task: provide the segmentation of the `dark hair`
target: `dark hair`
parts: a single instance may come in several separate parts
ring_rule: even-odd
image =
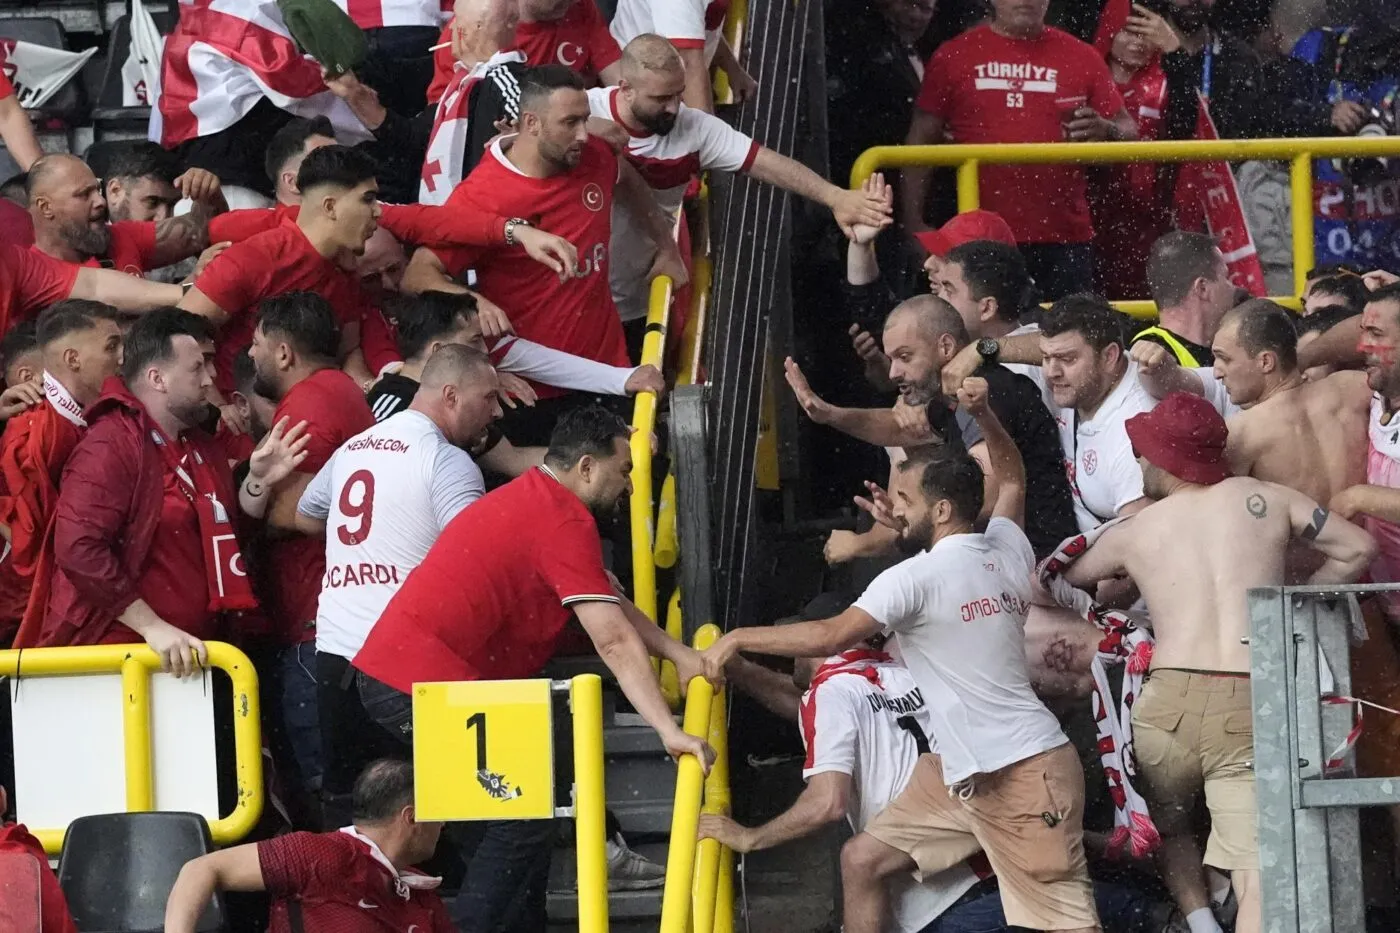
[[[1297,369],[1297,333],[1292,314],[1276,303],[1267,299],[1251,299],[1230,310],[1221,321],[1237,321],[1237,338],[1242,348],[1253,358],[1265,350],[1275,353],[1283,369],[1289,371]]]
[[[1069,332],[1078,332],[1097,353],[1114,344],[1126,349],[1125,318],[1104,299],[1092,293],[1077,293],[1064,297],[1052,304],[1041,324],[1040,331],[1043,336],[1054,337]]]
[[[1152,246],[1147,263],[1146,274],[1152,298],[1159,308],[1176,306],[1186,298],[1197,279],[1214,277],[1222,261],[1214,238],[1206,234],[1176,230],[1166,233],[1157,239]]]
[[[958,517],[966,521],[974,521],[980,514],[984,503],[985,489],[985,474],[978,462],[963,450],[927,458],[909,458],[901,464],[901,471],[920,469],[920,490],[929,503],[945,498],[951,502]]]
[[[1368,304],[1385,302],[1400,305],[1400,281],[1369,292],[1366,303]]]
[[[91,329],[98,320],[120,321],[120,314],[115,308],[100,302],[81,299],[67,299],[56,303],[43,311],[36,320],[36,338],[39,346],[44,347],[70,334]]]
[[[95,144],[87,151],[86,160],[93,173],[104,182],[113,179],[136,179],[152,177],[171,184],[179,174],[179,164],[174,154],[155,143],[145,140],[122,140]]]
[[[330,303],[319,294],[305,291],[295,291],[263,300],[259,307],[257,325],[266,337],[283,340],[292,346],[299,355],[312,360],[332,362],[339,358],[340,330]]]
[[[378,169],[375,159],[360,149],[337,145],[320,147],[308,154],[300,167],[297,177],[297,187],[302,193],[321,185],[332,185],[345,190],[375,179]]]
[[[130,385],[153,363],[170,361],[174,353],[174,339],[179,336],[188,336],[199,342],[211,340],[211,331],[206,318],[175,307],[160,307],[152,310],[139,317],[125,336],[120,376]]]
[[[586,90],[582,77],[569,67],[558,64],[550,64],[525,69],[520,79],[519,110],[522,112],[537,107],[555,91],[561,89]]]
[[[1002,321],[1014,322],[1018,320],[1022,310],[1035,305],[1035,287],[1022,255],[1016,247],[990,240],[975,240],[953,247],[944,257],[944,262],[958,265],[974,299],[979,301],[989,297],[997,301],[997,315]]]
[[[7,370],[18,359],[39,349],[36,322],[26,321],[13,326],[0,340],[0,366]]]
[[[380,759],[369,764],[360,774],[352,787],[352,819],[355,824],[378,824],[393,820],[406,807],[414,804],[414,771],[411,762],[398,759]]]
[[[400,354],[406,360],[417,359],[430,344],[460,329],[462,320],[469,322],[476,316],[478,309],[476,300],[472,295],[430,290],[400,303],[397,318],[397,343]]]
[[[1325,276],[1312,281],[1309,294],[1313,296],[1323,295],[1341,298],[1343,305],[1359,313],[1369,299],[1370,293],[1362,277],[1350,274],[1339,274],[1331,276]]]
[[[256,376],[256,367],[249,353],[250,345],[245,345],[234,354],[231,365],[231,375],[235,391],[242,393],[246,398],[258,393],[255,388]]]
[[[1308,271],[1304,279],[1308,282],[1312,282],[1318,279],[1341,275],[1353,275],[1359,277],[1363,275],[1365,271],[1350,263],[1336,263],[1319,265]]]
[[[283,167],[294,157],[301,154],[308,139],[313,136],[320,136],[332,139],[336,138],[333,125],[327,117],[321,116],[314,118],[293,118],[272,136],[266,151],[264,165],[267,176],[275,185]]]
[[[545,459],[546,464],[566,470],[573,468],[584,455],[600,458],[611,457],[614,452],[613,441],[618,438],[628,439],[631,430],[624,420],[612,411],[597,404],[591,404],[566,413],[559,420],[552,431]]]
[[[1311,333],[1324,333],[1340,323],[1361,313],[1360,310],[1339,305],[1324,307],[1307,316],[1298,318],[1295,322],[1295,327],[1299,338]]]

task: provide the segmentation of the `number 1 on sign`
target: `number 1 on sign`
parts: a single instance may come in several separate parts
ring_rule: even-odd
[[[476,736],[476,751],[477,757],[476,770],[483,771],[488,769],[487,756],[486,719],[484,712],[476,712],[466,720],[466,729],[469,731],[475,727],[477,731]]]

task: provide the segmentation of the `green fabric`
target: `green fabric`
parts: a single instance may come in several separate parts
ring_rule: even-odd
[[[290,32],[297,43],[333,76],[352,71],[363,62],[367,54],[367,41],[364,33],[333,0],[277,0],[277,5]]]

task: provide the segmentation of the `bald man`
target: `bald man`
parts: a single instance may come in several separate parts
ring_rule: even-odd
[[[26,191],[35,237],[33,249],[64,262],[83,266],[109,268],[135,276],[198,255],[207,244],[207,208],[157,222],[108,223],[108,210],[98,179],[85,163],[70,154],[50,154],[37,160],[27,174]],[[176,188],[190,185],[187,175],[176,179]],[[207,192],[191,192],[201,196],[200,205]]]
[[[456,0],[453,6],[457,26],[451,30],[451,47],[457,60],[452,78],[439,101],[415,116],[402,115],[383,107],[377,94],[349,73],[326,82],[333,93],[342,98],[381,143],[384,156],[379,176],[388,200],[442,205],[452,190],[480,161],[487,143],[498,134],[497,122],[514,124],[519,118],[519,80],[525,68],[525,53],[512,49],[519,15],[515,0]]]
[[[877,227],[888,224],[892,206],[885,200],[836,186],[801,164],[764,147],[711,114],[682,104],[687,71],[680,54],[668,39],[647,32],[632,39],[623,50],[619,85],[588,91],[593,118],[618,123],[626,130],[626,156],[654,191],[659,206],[674,219],[690,179],[702,170],[741,171],[828,207],[848,237],[856,223]],[[625,322],[645,317],[648,275],[655,253],[637,233],[637,227],[619,207],[614,212],[611,277],[615,299]]]
[[[326,536],[326,573],[317,607],[316,638],[321,741],[324,757],[323,789],[332,826],[349,821],[349,796],[356,776],[371,760],[397,751],[391,737],[366,717],[347,668],[400,584],[422,560],[446,524],[485,492],[481,471],[466,451],[500,415],[498,378],[485,352],[459,344],[439,346],[423,367],[418,391],[409,407],[345,442],[311,481],[298,502],[297,526],[307,534],[321,535],[327,526],[352,529],[362,516],[357,503],[375,500],[374,532],[360,537],[333,532]]]
[[[941,393],[942,367],[970,342],[965,323],[954,307],[938,296],[921,295],[899,304],[887,317],[883,333],[884,350],[891,361],[889,379],[899,388],[900,398],[894,409],[845,409],[827,404],[812,392],[796,362],[787,360],[787,378],[808,416],[854,437],[887,448],[895,468],[904,458],[904,448],[940,443],[961,446],[981,464],[990,484],[995,481],[977,423]],[[1058,429],[1032,381],[993,362],[980,367],[975,374],[988,380],[990,405],[1018,448],[1034,495],[1027,500],[1026,532],[1038,557],[1043,557],[1076,531],[1072,496],[1063,463]],[[839,563],[852,558],[892,553],[897,531],[881,526],[867,536],[835,531],[827,546],[828,561]]]

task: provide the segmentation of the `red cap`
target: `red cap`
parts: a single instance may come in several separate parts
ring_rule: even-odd
[[[942,258],[951,249],[964,243],[979,240],[987,240],[1015,246],[1016,242],[1010,227],[998,213],[982,210],[975,210],[957,215],[938,229],[916,233],[916,238],[928,253]]]
[[[1126,27],[1128,18],[1131,13],[1131,0],[1108,0],[1104,5],[1092,43],[1097,52],[1105,59],[1109,57],[1115,37]]]
[[[1135,454],[1178,478],[1194,484],[1211,485],[1220,482],[1231,475],[1225,456],[1228,431],[1224,419],[1214,406],[1199,395],[1177,392],[1167,396],[1153,410],[1135,415],[1126,421],[1126,430]]]

